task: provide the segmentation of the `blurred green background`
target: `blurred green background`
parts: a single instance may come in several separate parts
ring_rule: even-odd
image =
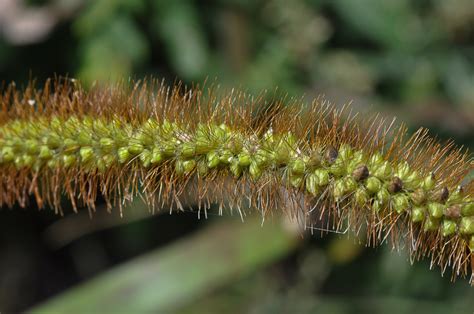
[[[53,75],[68,75],[89,84],[96,80],[137,79],[151,75],[171,83],[178,78],[188,84],[216,79],[224,88],[239,87],[253,93],[278,88],[291,96],[302,97],[308,101],[320,95],[337,105],[352,102],[355,109],[364,113],[378,112],[387,117],[397,116],[413,130],[421,126],[428,127],[443,140],[451,138],[472,150],[474,146],[474,0],[373,1],[369,0],[232,0],[182,1],[108,0],[66,0],[44,1],[0,0],[0,82],[24,86],[32,76],[40,82]],[[431,270],[426,260],[410,266],[406,252],[392,252],[390,247],[364,248],[354,236],[331,234],[321,239],[318,232],[313,236],[295,233],[292,226],[275,217],[260,227],[260,221],[248,216],[242,224],[239,216],[219,217],[213,211],[207,219],[198,220],[196,212],[151,216],[138,200],[127,208],[123,220],[117,213],[107,214],[100,203],[97,216],[90,221],[86,211],[60,218],[46,210],[39,212],[35,209],[2,209],[0,223],[0,312],[23,311],[41,303],[40,312],[104,312],[255,313],[317,312],[340,313],[364,312],[383,313],[417,311],[422,313],[473,312],[474,292],[464,279],[451,284],[448,272],[442,279],[438,267]]]

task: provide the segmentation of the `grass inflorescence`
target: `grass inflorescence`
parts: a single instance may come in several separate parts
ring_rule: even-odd
[[[448,266],[453,268],[453,275],[467,275],[474,249],[474,183],[465,179],[474,168],[472,156],[451,142],[440,144],[421,129],[407,139],[406,127],[396,127],[376,117],[363,120],[316,99],[311,105],[290,99],[265,101],[265,97],[253,97],[237,91],[219,92],[214,89],[188,89],[179,85],[172,87],[153,81],[104,87],[96,86],[87,91],[74,81],[64,80],[46,84],[43,89],[28,88],[19,92],[12,83],[0,95],[0,205],[19,205],[25,207],[32,196],[40,208],[49,205],[62,214],[61,197],[68,197],[75,211],[81,205],[93,212],[98,197],[103,197],[110,208],[119,206],[140,193],[152,208],[183,208],[183,197],[191,197],[204,212],[214,203],[228,206],[243,214],[243,207],[256,208],[266,217],[280,210],[292,219],[303,220],[306,226],[323,223],[327,230],[349,230],[367,233],[367,245],[377,245],[389,239],[396,248],[405,243],[413,260],[427,255],[445,271]]]

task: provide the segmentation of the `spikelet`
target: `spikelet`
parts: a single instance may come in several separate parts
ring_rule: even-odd
[[[162,208],[183,209],[184,199],[196,201],[199,211],[207,212],[211,204],[229,207],[244,215],[243,207],[259,210],[263,218],[282,213],[308,227],[323,225],[325,229],[335,231],[350,230],[356,233],[366,232],[367,245],[376,246],[387,240],[397,249],[403,246],[409,250],[412,262],[426,256],[431,257],[432,265],[440,265],[443,274],[448,267],[452,269],[453,277],[468,275],[474,249],[474,182],[465,182],[474,165],[471,155],[451,142],[441,144],[429,136],[426,129],[420,129],[408,138],[406,126],[395,127],[376,117],[360,119],[355,115],[347,115],[347,108],[338,109],[316,99],[311,105],[290,99],[265,101],[265,95],[254,97],[238,91],[220,92],[213,88],[187,88],[178,84],[172,87],[153,80],[131,84],[96,86],[86,91],[74,80],[48,81],[42,89],[36,89],[31,85],[19,92],[12,83],[0,94],[0,205],[27,207],[29,200],[34,200],[39,208],[49,206],[62,215],[61,198],[66,196],[74,210],[85,205],[92,214],[98,197],[105,199],[108,208],[119,207],[137,195],[142,196],[154,211]]]

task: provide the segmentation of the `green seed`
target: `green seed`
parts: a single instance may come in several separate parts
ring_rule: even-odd
[[[114,141],[110,138],[101,138],[99,142],[100,142],[100,147],[105,151],[110,152],[114,147]]]
[[[252,161],[249,168],[249,172],[252,178],[252,179],[257,180],[261,177],[262,173],[262,172],[258,165],[255,161]]]
[[[92,141],[91,135],[88,132],[82,131],[76,136],[75,140],[77,140],[78,144],[82,146],[91,145]]]
[[[55,135],[51,135],[51,136],[47,138],[46,144],[47,144],[49,148],[54,149],[55,149],[61,146],[62,142],[60,138],[59,137]]]
[[[242,140],[239,135],[234,135],[229,141],[227,145],[227,148],[231,151],[232,155],[235,155],[241,152],[243,145]]]
[[[309,175],[308,175],[306,179],[306,188],[308,192],[314,196],[316,196],[319,192],[318,181],[319,181],[317,176],[313,173]]]
[[[173,124],[175,123],[170,123],[169,121],[165,119],[162,123],[161,128],[164,134],[169,134],[173,132],[176,128],[177,127]]]
[[[392,168],[389,162],[385,161],[373,170],[373,175],[383,180],[387,180],[392,174]]]
[[[408,162],[404,161],[402,161],[397,167],[397,169],[395,175],[401,179],[404,180],[408,178],[410,176],[411,172]]]
[[[382,187],[382,183],[378,178],[374,177],[369,177],[366,182],[366,187],[369,193],[374,194],[379,192]]]
[[[258,150],[256,154],[253,156],[253,160],[257,163],[258,166],[265,166],[268,161],[268,159],[269,155],[267,151],[260,149],[262,150]]]
[[[346,193],[345,185],[343,180],[341,179],[336,181],[333,187],[333,194],[336,199],[337,200],[341,199]]]
[[[329,172],[333,174],[335,176],[340,177],[344,176],[347,172],[348,168],[347,170],[345,163],[340,159],[337,159],[329,168]]]
[[[334,186],[334,192],[333,190],[334,195],[337,199],[354,192],[357,189],[358,185],[354,178],[351,177],[353,176],[349,176],[339,180],[337,180]]]
[[[456,227],[457,227],[455,222],[451,220],[444,220],[442,226],[442,233],[443,237],[446,237],[451,235],[455,233],[456,231]]]
[[[152,152],[151,157],[150,163],[155,165],[161,163],[163,160],[163,156],[158,148],[155,147]]]
[[[291,149],[286,143],[282,142],[280,142],[280,143],[275,149],[275,156],[274,156],[276,164],[281,165],[288,164],[290,159],[291,153]]]
[[[196,165],[196,161],[191,159],[192,160],[187,160],[183,162],[184,174],[188,174],[192,172],[195,169]]]
[[[152,158],[152,154],[148,149],[144,149],[140,154],[139,157],[142,164],[142,166],[146,168],[150,166]]]
[[[303,176],[301,175],[290,175],[290,181],[291,185],[295,188],[300,188],[302,186],[303,180]]]
[[[24,155],[23,158],[23,162],[24,166],[29,167],[30,167],[34,164],[35,158],[34,160],[33,156],[29,155]]]
[[[367,192],[364,188],[358,188],[355,193],[354,198],[357,205],[362,207],[363,206],[367,204],[369,200],[369,196]]]
[[[377,198],[381,205],[385,205],[384,206],[388,204],[390,200],[390,194],[386,188],[382,188],[378,193],[377,191]]]
[[[75,165],[77,160],[77,158],[73,155],[63,155],[63,164],[65,168],[68,168]]]
[[[39,157],[41,159],[48,159],[52,158],[53,155],[51,150],[46,145],[42,145],[40,148]]]
[[[422,184],[424,189],[427,190],[432,190],[435,186],[436,182],[434,173],[431,173],[424,179]]]
[[[84,163],[85,163],[92,160],[94,156],[94,150],[90,147],[82,147],[80,150],[81,161]]]
[[[142,144],[138,143],[130,143],[128,147],[128,152],[131,154],[136,155],[140,154],[143,150],[144,148]]]
[[[351,176],[344,178],[344,184],[346,192],[347,193],[351,193],[355,192],[358,186],[358,184],[355,179]]]
[[[339,150],[339,156],[342,160],[347,161],[351,160],[354,154],[354,153],[352,149],[349,145],[345,144],[343,146],[342,144]]]
[[[105,154],[103,158],[102,156],[102,160],[103,160],[106,167],[109,168],[114,164],[115,160],[115,156],[111,154],[107,154],[106,156]]]
[[[240,166],[245,167],[249,166],[251,163],[251,158],[249,154],[244,152],[243,152],[238,155],[238,161]]]
[[[428,216],[424,223],[424,231],[436,231],[439,227],[440,223],[439,219],[437,219],[431,216]]]
[[[220,160],[219,156],[216,151],[210,151],[207,155],[207,159],[208,163],[207,166],[212,169],[218,166],[220,162]]]
[[[49,159],[51,160],[48,160],[46,164],[50,169],[54,169],[58,167],[59,164],[57,160],[53,159]]]
[[[20,156],[18,156],[16,157],[14,162],[16,167],[18,168],[16,169],[20,169],[24,166],[24,162],[22,157]]]
[[[291,166],[291,172],[296,175],[300,175],[304,173],[305,171],[305,164],[303,160],[299,158],[294,160]]]
[[[185,169],[183,160],[179,160],[179,159],[175,161],[175,172],[178,176],[182,176],[185,172]]]
[[[77,151],[80,147],[77,141],[74,140],[69,138],[66,138],[63,144],[65,154],[66,153],[73,153]]]
[[[413,190],[420,186],[421,182],[421,180],[418,173],[415,171],[414,171],[407,177],[405,177],[403,182],[406,189]]]
[[[322,162],[322,159],[321,155],[317,152],[313,152],[309,158],[308,163],[308,164],[310,167],[311,168],[315,168],[321,166]]]
[[[318,178],[318,185],[321,187],[325,186],[329,184],[329,173],[327,170],[319,169],[314,171],[315,176]]]
[[[470,235],[474,234],[474,217],[463,217],[460,222],[459,229],[459,231],[461,234]]]
[[[10,162],[14,160],[15,156],[15,155],[14,151],[12,147],[6,146],[7,147],[3,147],[1,153],[2,158],[0,159],[4,162]]]
[[[424,220],[425,216],[425,209],[422,207],[414,207],[411,212],[411,218],[412,222],[421,222]]]
[[[394,209],[399,213],[401,213],[409,209],[410,205],[408,196],[407,196],[403,194],[399,194],[392,197],[392,204]]]
[[[209,152],[210,150],[214,149],[214,147],[208,138],[202,135],[197,135],[195,141],[194,153],[199,154],[205,154]]]
[[[230,166],[230,170],[232,174],[233,174],[235,178],[239,178],[242,174],[243,171],[242,168],[239,163],[238,159],[233,159]]]
[[[366,163],[366,159],[362,150],[359,150],[354,152],[354,155],[350,161],[352,163],[355,165],[364,164]]]
[[[219,157],[219,161],[224,164],[228,164],[232,161],[233,157],[233,155],[231,151],[229,150],[222,150]]]
[[[197,171],[200,176],[204,176],[208,173],[209,169],[206,162],[204,160],[200,160],[197,164]]]
[[[194,144],[189,142],[186,142],[182,144],[181,149],[181,156],[184,158],[190,158],[194,156],[195,154],[195,146]]]
[[[164,157],[173,157],[175,154],[175,148],[176,150],[175,144],[170,141],[166,142],[161,143],[161,153],[162,153]]]
[[[462,216],[466,216],[464,217],[470,216],[474,216],[474,202],[470,202],[462,206],[461,212]]]
[[[380,203],[381,202],[377,200],[373,202],[372,206],[372,210],[377,213],[381,211],[383,207],[384,206]]]
[[[211,130],[213,134],[217,141],[221,143],[225,141],[226,139],[226,126],[222,124],[223,125],[217,126],[213,126],[212,130]]]
[[[428,209],[430,216],[432,216],[434,218],[439,218],[443,217],[444,213],[445,206],[441,204],[437,203],[429,203],[428,205]]]
[[[102,159],[98,159],[100,160],[97,160],[97,168],[100,173],[104,173],[107,169],[107,168],[104,161]]]
[[[120,147],[117,152],[120,164],[121,163],[126,163],[130,158],[131,157],[127,147]]]
[[[33,154],[37,154],[39,150],[39,146],[37,141],[35,140],[27,140],[25,143],[26,149],[28,153]]]
[[[376,166],[384,162],[384,159],[382,155],[378,152],[374,154],[373,154],[369,161],[370,165],[375,166]]]
[[[461,201],[463,197],[464,192],[462,187],[460,186],[459,186],[451,193],[450,194],[447,201],[448,204],[457,203]]]

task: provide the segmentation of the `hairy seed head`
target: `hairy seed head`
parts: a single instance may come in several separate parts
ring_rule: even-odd
[[[377,245],[389,237],[396,248],[405,242],[414,260],[427,255],[444,270],[448,265],[452,267],[454,275],[466,276],[474,244],[474,182],[467,179],[474,166],[471,155],[449,143],[443,145],[431,139],[423,128],[407,139],[405,128],[391,129],[375,118],[359,120],[330,105],[314,102],[309,106],[304,104],[276,105],[270,110],[262,110],[262,97],[255,98],[239,92],[221,93],[213,89],[190,91],[179,86],[171,88],[152,80],[134,85],[96,86],[89,91],[83,90],[78,83],[59,82],[46,84],[45,88],[17,91],[12,84],[0,94],[0,205],[26,207],[31,195],[39,207],[50,206],[61,214],[61,197],[68,197],[75,211],[81,205],[93,210],[98,197],[104,198],[108,206],[122,206],[124,202],[141,193],[152,208],[182,208],[182,199],[193,199],[206,211],[213,202],[240,210],[248,205],[266,216],[280,209],[289,217],[303,222],[307,228],[322,221],[335,231],[349,229],[357,233],[366,229],[368,245]],[[35,94],[35,106],[25,106],[25,99],[30,99]]]

